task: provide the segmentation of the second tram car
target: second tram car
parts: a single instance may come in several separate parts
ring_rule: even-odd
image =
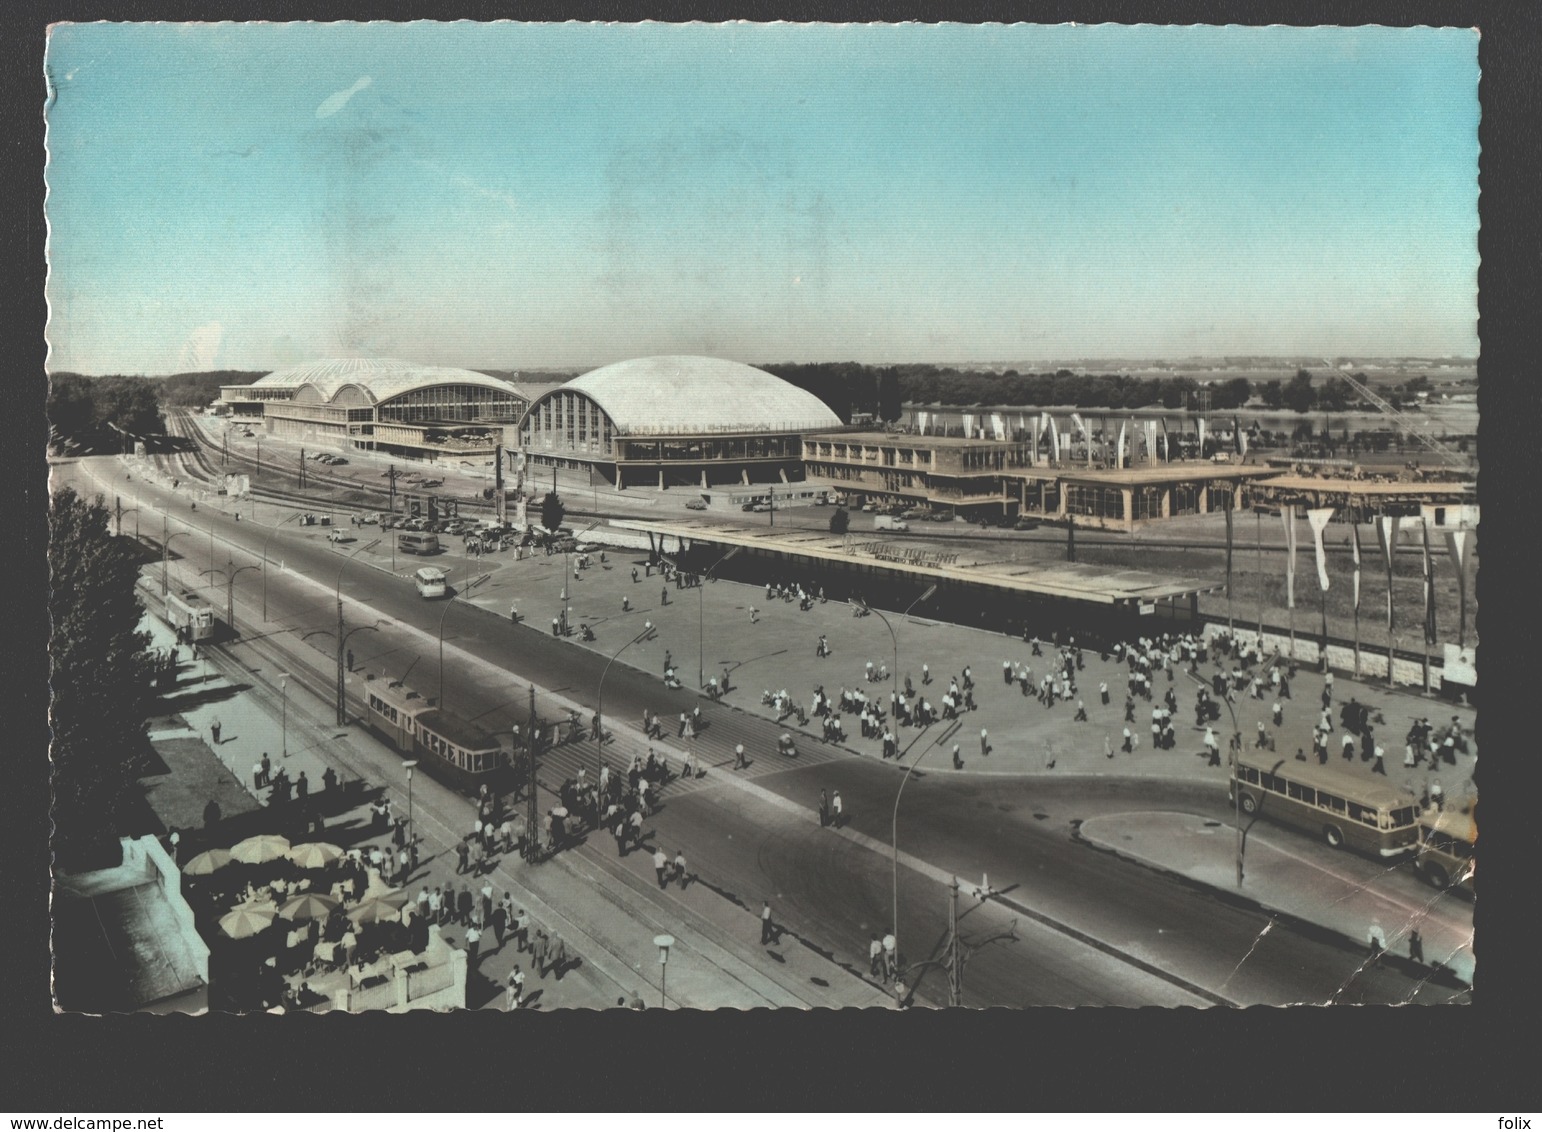
[[[205,600],[190,592],[179,594],[171,591],[166,598],[165,620],[174,629],[187,632],[190,639],[196,641],[206,640],[214,637],[215,619],[213,609]]]
[[[366,720],[371,727],[404,754],[421,759],[424,769],[459,790],[475,795],[484,783],[495,791],[504,786],[509,773],[507,757],[494,737],[470,721],[433,706],[427,699],[401,685],[372,680],[366,685]]]

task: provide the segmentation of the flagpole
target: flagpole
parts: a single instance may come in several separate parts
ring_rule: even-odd
[[[1262,524],[1262,511],[1255,511],[1256,522],[1258,590],[1258,646],[1261,652],[1263,645],[1264,603],[1264,581],[1263,558],[1261,534]]]
[[[1233,501],[1229,496],[1225,503],[1226,543],[1226,587],[1228,618],[1228,638],[1232,637],[1234,630],[1233,595]]]
[[[1393,585],[1394,570],[1393,563],[1395,558],[1398,529],[1398,518],[1391,518],[1386,531],[1387,548],[1385,554],[1387,565],[1387,647],[1389,688],[1395,686],[1394,666],[1395,662],[1394,641],[1394,608]]]
[[[1355,546],[1354,563],[1353,630],[1354,674],[1357,681],[1360,676],[1361,665],[1360,650],[1359,601],[1360,566],[1358,547],[1358,516],[1352,516],[1353,522],[1352,538]]]

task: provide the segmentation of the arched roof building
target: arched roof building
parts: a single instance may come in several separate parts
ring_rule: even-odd
[[[655,482],[659,487],[801,480],[801,434],[841,427],[840,418],[815,396],[765,371],[727,360],[692,356],[662,356],[629,360],[601,367],[538,397],[531,404],[521,427],[521,445],[533,462],[562,466],[591,467],[619,487]]]
[[[260,416],[267,432],[335,447],[381,449],[412,457],[439,455],[489,456],[504,439],[503,428],[513,431],[533,395],[508,381],[465,369],[425,365],[389,358],[346,358],[315,361],[275,371],[249,385],[222,388],[222,399],[238,418]]]

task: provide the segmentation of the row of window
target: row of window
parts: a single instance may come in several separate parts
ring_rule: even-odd
[[[1363,805],[1295,781],[1250,767],[1241,767],[1239,774],[1244,781],[1306,805],[1310,805],[1374,828],[1385,829],[1402,827],[1413,823],[1414,812],[1411,806],[1384,813],[1377,808]]]

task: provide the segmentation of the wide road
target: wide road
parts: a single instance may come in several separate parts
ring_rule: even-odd
[[[948,933],[948,874],[961,877],[960,926],[967,948],[964,1002],[970,1005],[1137,1005],[1149,1002],[1286,1003],[1446,1001],[1456,989],[1418,981],[1387,965],[1364,966],[1362,953],[1323,933],[1302,930],[1081,844],[1073,837],[1076,820],[1120,809],[1177,809],[1228,820],[1223,797],[1183,783],[917,775],[905,786],[900,814],[899,931],[903,959],[912,965],[939,958]],[[713,777],[668,791],[656,822],[662,845],[683,850],[714,887],[749,905],[772,898],[777,915],[804,943],[864,969],[870,935],[891,930],[893,879],[887,849],[900,770],[891,765],[821,747],[791,761],[775,753],[777,728],[766,720],[662,688],[655,673],[613,664],[603,684],[606,718],[631,724],[648,707],[666,720],[701,703],[708,726],[695,746],[709,764],[729,764],[734,743],[743,742],[754,760],[740,788]],[[606,658],[462,602],[424,603],[407,580],[348,558],[311,529],[238,522],[136,479],[125,485],[119,461],[104,457],[56,469],[62,481],[88,472],[96,489],[136,494],[142,533],[159,537],[161,508],[172,515],[173,551],[192,578],[212,562],[216,569],[259,563],[268,542],[268,633],[333,655],[334,591],[343,594],[348,625],[379,624],[379,631],[351,635],[359,663],[434,695],[438,679],[437,635],[443,618],[445,691],[448,707],[494,731],[524,720],[526,682],[592,705]],[[820,788],[841,791],[855,838],[819,828],[813,810]],[[260,630],[261,575],[248,571],[237,580],[238,619],[248,637]],[[594,758],[592,745],[554,751],[542,772],[552,782]],[[940,968],[921,968],[917,1000],[946,1004],[949,990]],[[518,597],[507,557],[486,560],[487,588]],[[984,872],[1001,896],[981,904],[970,893]],[[611,852],[602,843],[575,852]],[[213,602],[223,618],[223,586]]]

